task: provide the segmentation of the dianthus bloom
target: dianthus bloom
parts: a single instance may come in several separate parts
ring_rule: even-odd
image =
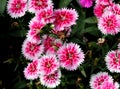
[[[49,8],[47,8],[43,10],[41,10],[37,13],[36,14],[36,18],[40,19],[39,20],[43,19],[43,20],[46,24],[51,23],[53,23],[55,19],[54,20],[53,13],[53,7],[52,6]]]
[[[96,0],[96,4],[109,5],[111,4],[113,0]]]
[[[48,54],[55,54],[58,48],[62,46],[63,43],[62,42],[60,39],[56,39],[48,35],[44,35],[43,37],[42,44],[43,44],[45,48],[45,52]]]
[[[38,43],[39,45],[40,41],[40,32],[45,25],[44,21],[43,20],[39,20],[36,18],[34,18],[30,21],[29,26],[30,30],[28,31],[27,36],[28,40],[33,43]]]
[[[44,50],[44,49],[43,45],[39,45],[34,43],[32,43],[26,39],[23,43],[22,48],[22,54],[27,58],[25,59],[32,60],[36,58],[40,57]]]
[[[60,84],[61,72],[60,70],[56,70],[55,72],[49,75],[40,75],[40,80],[41,84],[49,88],[54,88]]]
[[[24,72],[24,75],[26,79],[33,80],[38,78],[38,71],[37,66],[38,68],[38,62],[39,64],[38,60],[34,60],[33,62],[29,63],[27,67],[25,68],[23,72]]]
[[[107,35],[108,34],[114,35],[118,33],[120,30],[120,17],[112,12],[108,11],[106,11],[102,16],[102,18],[101,16],[99,20],[98,18],[98,27],[102,33]]]
[[[53,4],[51,0],[29,0],[28,3],[28,11],[34,13],[35,13],[41,10],[51,7]]]
[[[120,50],[116,50],[114,51],[109,51],[105,58],[106,63],[107,67],[111,72],[115,72],[120,73]]]
[[[39,62],[39,66],[40,74],[43,75],[48,75],[54,73],[59,67],[59,63],[55,55],[45,55],[41,57]]]
[[[66,27],[70,27],[72,25],[76,24],[76,20],[78,19],[78,14],[75,9],[68,9],[64,8],[62,9],[58,9],[54,11],[55,23],[54,21],[55,29],[59,31],[65,30],[63,29]]]
[[[90,8],[93,4],[94,0],[79,0],[81,6],[86,8]]]
[[[112,8],[115,14],[120,15],[120,5],[118,4],[114,4],[113,3]]]
[[[98,18],[100,18],[104,12],[104,10],[106,6],[101,4],[96,4],[94,8],[94,15]]]
[[[116,81],[115,83],[107,81],[108,82],[104,82],[102,85],[100,89],[119,89],[119,85]]]
[[[24,16],[26,11],[27,11],[27,0],[9,0],[8,2],[7,9],[8,13],[12,18],[16,18]]]
[[[90,87],[93,89],[104,89],[102,88],[100,87],[102,86],[104,82],[113,82],[113,80],[111,76],[107,74],[109,73],[105,72],[99,72],[99,73],[92,75],[90,81]]]
[[[32,31],[31,35],[35,35],[39,33],[40,33],[41,29],[45,26],[45,24],[43,20],[39,20],[36,18],[34,18],[30,21],[29,26],[30,30]]]
[[[32,43],[36,44],[40,44],[41,43],[41,39],[39,34],[33,34],[34,31],[30,30],[29,30],[27,34],[27,38],[29,42],[30,41]]]
[[[84,54],[79,45],[78,45],[74,43],[70,43],[66,44],[59,48],[58,52],[57,52],[59,60],[61,67],[62,67],[68,70],[76,70],[80,64],[84,61]]]

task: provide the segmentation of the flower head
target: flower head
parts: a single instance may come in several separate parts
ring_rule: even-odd
[[[104,82],[113,82],[113,80],[111,76],[107,74],[109,73],[105,72],[99,72],[99,73],[92,75],[90,81],[90,87],[93,89],[104,89],[102,88],[100,87],[102,86]],[[106,89],[106,88],[105,87],[105,89]]]
[[[78,14],[75,9],[68,9],[64,8],[62,9],[58,9],[54,11],[55,23],[54,21],[55,29],[59,31],[64,30],[64,27],[70,27],[72,25],[76,24],[76,20],[78,19]]]
[[[117,50],[113,51],[109,51],[106,56],[105,59],[106,64],[108,69],[112,72],[115,72],[120,73],[120,50]]]
[[[42,44],[43,44],[45,48],[45,52],[48,54],[56,54],[56,52],[59,48],[60,47],[61,47],[63,43],[62,42],[60,39],[56,39],[48,35],[44,35],[43,37]]]
[[[40,57],[44,50],[44,49],[43,45],[39,45],[34,43],[32,43],[26,39],[23,43],[22,48],[22,54],[27,58],[25,59],[32,60]]]
[[[106,83],[105,81],[101,87],[101,89],[119,89],[119,85],[116,81],[115,83],[107,81]]]
[[[59,61],[58,63],[57,59],[55,55],[45,55],[41,57],[39,62],[39,66],[40,74],[43,75],[49,75],[55,72],[59,67]]]
[[[36,18],[34,18],[30,21],[29,26],[29,27],[32,33],[31,34],[31,35],[35,35],[40,33],[41,29],[45,26],[45,24],[43,20],[39,20]]]
[[[39,20],[43,19],[43,20],[46,24],[51,23],[53,23],[55,19],[54,20],[53,13],[53,7],[51,6],[52,7],[41,10],[40,11],[36,13],[36,18],[40,19]]]
[[[120,22],[119,24],[120,20],[120,17],[112,12],[109,11],[105,12],[102,16],[102,18],[101,16],[99,20],[98,18],[98,27],[102,33],[107,35],[108,34],[114,35],[118,33],[120,30]]]
[[[37,61],[39,60],[35,60],[30,63],[28,65],[24,70],[25,71],[23,71],[26,79],[33,80],[38,78],[38,71],[37,67],[39,62]]]
[[[118,4],[114,4],[113,3],[112,8],[115,14],[120,15],[120,5]]]
[[[49,88],[54,88],[60,84],[61,73],[60,70],[56,70],[55,72],[49,75],[41,75],[40,78],[41,84]]]
[[[93,4],[94,0],[79,0],[81,6],[86,8],[90,8]]]
[[[57,53],[61,67],[62,67],[68,70],[76,70],[79,65],[84,61],[84,54],[81,49],[80,46],[74,43],[70,43],[66,44],[60,47]]]
[[[96,4],[109,5],[111,4],[113,0],[96,0]]]
[[[28,11],[34,13],[35,13],[41,10],[51,7],[53,4],[51,0],[29,0],[28,3]]]
[[[36,44],[40,44],[41,42],[41,40],[40,35],[35,33],[35,31],[29,30],[27,34],[27,40],[32,43]]]
[[[24,16],[26,11],[27,11],[27,0],[9,0],[7,5],[7,9],[8,13],[12,18],[16,18]]]
[[[94,15],[98,18],[100,18],[104,12],[104,8],[105,10],[106,6],[101,4],[96,4],[94,8]]]

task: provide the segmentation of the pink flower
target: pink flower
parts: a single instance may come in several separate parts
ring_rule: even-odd
[[[120,17],[112,12],[108,11],[106,11],[102,16],[102,18],[101,16],[99,20],[98,18],[98,27],[102,33],[107,35],[108,34],[114,35],[118,33],[120,30]]]
[[[45,55],[41,57],[39,62],[39,66],[40,74],[43,75],[49,75],[55,72],[59,67],[59,61],[58,63],[57,59],[55,55]]]
[[[51,23],[53,23],[55,19],[54,20],[53,13],[53,7],[52,7],[45,9],[41,10],[37,13],[36,14],[36,18],[40,19],[39,20],[43,19],[43,20],[46,24]]]
[[[115,83],[107,81],[108,82],[104,82],[101,87],[101,89],[119,89],[119,85],[116,81]]]
[[[52,37],[48,35],[43,35],[43,42],[42,42],[45,48],[45,52],[51,47],[53,42],[54,42],[55,38]]]
[[[94,0],[79,0],[81,6],[86,8],[90,8],[93,4]]]
[[[7,9],[8,13],[12,18],[16,18],[24,16],[26,11],[27,11],[27,0],[9,0],[8,2]]]
[[[113,0],[96,0],[96,4],[109,5],[111,4]]]
[[[40,33],[41,29],[45,26],[45,24],[43,20],[39,20],[36,18],[34,18],[30,21],[29,26],[29,27],[31,31],[31,35],[35,35]]]
[[[43,44],[45,48],[45,52],[48,54],[56,54],[56,50],[57,51],[59,47],[61,47],[63,43],[62,42],[60,39],[56,39],[48,35],[44,35],[43,38],[42,44]]]
[[[36,44],[40,44],[41,43],[41,39],[39,34],[33,34],[34,31],[30,30],[29,30],[27,34],[27,40],[31,42],[32,43]]]
[[[100,87],[102,86],[104,82],[113,82],[113,80],[111,76],[107,74],[109,73],[105,72],[99,72],[99,73],[92,75],[90,81],[90,87],[93,89],[104,89],[102,88]]]
[[[54,88],[59,85],[61,80],[60,81],[61,75],[61,74],[60,70],[55,71],[53,74],[47,75],[40,75],[40,80],[41,84],[49,88]]]
[[[104,12],[104,8],[105,10],[106,6],[101,4],[96,4],[94,8],[94,15],[98,18],[100,18]]]
[[[112,72],[115,72],[120,73],[120,50],[115,50],[117,51],[109,51],[106,56],[105,59],[106,64],[108,69]]]
[[[84,54],[81,49],[80,46],[74,43],[69,43],[67,44],[66,44],[59,48],[59,49],[57,53],[61,67],[62,67],[68,70],[76,70],[77,68],[78,66],[79,68],[80,63],[81,65],[84,60]]]
[[[113,4],[112,8],[115,14],[120,15],[120,5],[118,4]]]
[[[51,7],[53,4],[51,0],[29,0],[28,3],[28,11],[34,13],[35,13],[41,10]]]
[[[55,23],[54,21],[55,29],[59,31],[64,30],[64,27],[70,27],[72,25],[76,24],[76,20],[78,19],[78,14],[75,9],[68,9],[64,8],[62,9],[58,9],[54,11]]]
[[[29,42],[27,39],[23,42],[22,49],[22,54],[27,58],[25,59],[32,60],[40,57],[44,50],[44,49],[43,45],[39,45],[34,43]]]
[[[26,79],[33,80],[38,78],[38,68],[37,70],[38,64],[38,60],[34,60],[33,62],[29,63],[27,67],[25,68],[23,72],[24,72],[24,75]]]

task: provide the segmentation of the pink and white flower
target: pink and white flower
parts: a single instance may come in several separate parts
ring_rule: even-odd
[[[39,34],[35,34],[35,32],[31,30],[29,30],[27,34],[27,40],[31,42],[32,43],[36,44],[40,44],[41,42],[41,38]],[[33,35],[33,33],[34,33],[34,34]]]
[[[62,67],[68,70],[76,70],[80,65],[81,64],[83,63],[84,59],[84,54],[79,45],[78,45],[74,43],[69,43],[67,44],[68,43],[65,44],[61,47],[59,49],[57,53],[59,60],[61,68]]]
[[[101,87],[101,89],[119,89],[119,85],[116,81],[115,83],[107,81],[108,82],[104,82]]]
[[[46,24],[51,23],[53,23],[55,19],[54,20],[53,13],[53,7],[51,6],[52,7],[42,10],[40,10],[40,11],[36,13],[36,18],[40,19],[39,20],[43,19],[43,20]]]
[[[100,4],[96,4],[93,11],[94,11],[94,15],[98,18],[100,18],[104,12],[104,9],[107,7],[104,5]]]
[[[39,44],[32,43],[26,39],[23,43],[22,48],[22,54],[27,58],[25,59],[32,60],[33,60],[40,57],[44,50],[44,49],[43,45],[37,45]]]
[[[32,19],[29,24],[29,27],[31,31],[31,35],[34,35],[39,34],[42,29],[45,25],[44,21],[42,20],[40,20],[35,17],[35,18]]]
[[[26,11],[27,11],[27,0],[9,0],[7,5],[7,9],[8,13],[12,18],[16,18],[24,16]]]
[[[114,1],[112,0],[96,0],[96,4],[109,5]]]
[[[41,10],[48,8],[50,8],[53,4],[51,0],[29,0],[28,3],[28,11],[34,13],[35,13]]]
[[[49,75],[42,75],[40,76],[40,80],[41,84],[49,88],[54,88],[59,85],[61,80],[60,81],[61,76],[61,72],[62,71],[58,70],[53,73]]]
[[[41,57],[39,63],[39,70],[41,71],[39,71],[41,75],[49,75],[55,72],[59,67],[59,63],[55,55],[45,55]]]
[[[34,60],[33,62],[29,63],[27,67],[25,68],[23,72],[24,72],[24,75],[26,79],[32,80],[37,79],[39,75],[38,76],[38,71],[37,66],[38,68],[38,62],[39,64],[38,60]]]
[[[120,30],[120,22],[119,24],[120,20],[120,17],[112,12],[109,11],[105,12],[102,16],[102,18],[101,16],[99,20],[98,18],[98,27],[102,33],[107,35],[108,34],[114,35],[118,33]]]
[[[59,31],[64,30],[64,27],[70,27],[72,25],[76,24],[76,20],[78,19],[78,14],[76,10],[74,9],[70,9],[65,8],[61,9],[58,9],[54,11],[55,23],[54,21],[55,29]]]
[[[44,46],[46,54],[56,54],[56,52],[59,48],[60,47],[61,47],[63,43],[62,42],[60,39],[56,39],[48,35],[44,35],[43,38],[42,43]]]
[[[110,71],[111,72],[115,72],[120,73],[120,50],[114,50],[116,51],[111,50],[113,51],[109,51],[106,56],[105,59],[105,60],[107,67]]]
[[[99,72],[99,73],[92,75],[90,81],[90,87],[93,89],[104,89],[102,88],[100,87],[102,86],[104,82],[113,82],[113,80],[111,76],[107,74],[109,73],[105,72]]]
[[[120,15],[120,5],[118,4],[114,4],[113,3],[112,8],[115,14]]]

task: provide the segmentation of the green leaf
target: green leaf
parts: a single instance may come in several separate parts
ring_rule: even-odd
[[[67,7],[72,0],[60,0],[59,4],[59,8]]]
[[[22,89],[26,87],[26,82],[24,81],[20,81],[18,82],[14,85],[13,89]]]
[[[83,21],[86,23],[91,23],[89,24],[97,23],[97,18],[94,16],[92,17],[87,18]]]
[[[98,27],[94,26],[90,27],[89,27],[85,29],[85,33],[88,33],[94,36],[98,37],[100,34],[100,30],[99,32]]]
[[[2,15],[4,13],[6,6],[7,0],[0,0],[0,14]]]

